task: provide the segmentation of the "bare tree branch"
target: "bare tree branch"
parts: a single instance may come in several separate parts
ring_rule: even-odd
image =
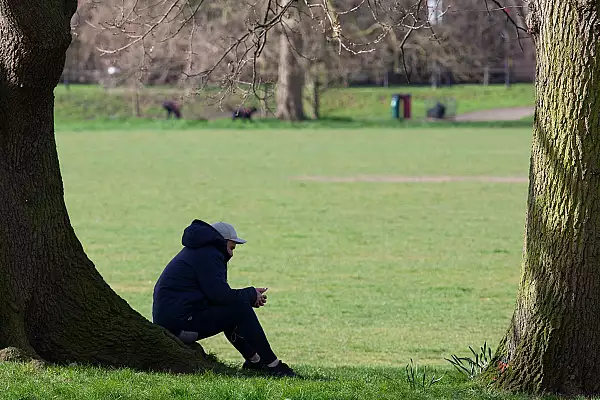
[[[136,75],[139,79],[176,74],[179,84],[192,82],[198,90],[217,84],[223,89],[216,100],[223,103],[227,95],[235,93],[244,99],[250,94],[262,102],[268,94],[263,85],[272,81],[277,73],[276,43],[272,41],[274,29],[286,29],[283,17],[293,8],[301,16],[296,28],[311,47],[295,51],[299,57],[324,66],[339,79],[344,79],[361,65],[369,65],[371,71],[386,70],[403,71],[409,83],[415,73],[422,78],[423,71],[432,60],[454,71],[487,65],[486,59],[506,50],[499,44],[478,44],[472,41],[501,15],[517,28],[517,40],[521,39],[524,28],[518,25],[518,14],[513,15],[507,10],[518,9],[513,0],[503,7],[500,0],[485,0],[481,10],[473,9],[466,0],[457,0],[458,8],[447,6],[437,11],[436,18],[450,21],[438,25],[431,18],[427,2],[422,0],[294,0],[285,2],[276,0],[221,0],[217,2],[197,0],[86,0],[92,10],[82,20],[83,31],[92,29],[96,34],[91,41],[100,52],[104,64],[131,68],[137,62],[142,73]],[[498,15],[486,22],[486,27],[477,28],[478,21],[456,18],[460,13]],[[491,28],[484,33],[490,38],[500,35],[499,29]],[[471,27],[468,34],[455,27],[453,21]],[[133,74],[123,72],[121,79],[129,79]],[[89,40],[90,33],[86,33],[81,40]],[[212,98],[212,91],[204,96]]]

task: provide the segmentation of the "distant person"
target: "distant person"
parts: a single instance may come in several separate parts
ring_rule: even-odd
[[[247,242],[238,237],[234,227],[227,223],[218,222],[211,225],[200,220],[194,220],[184,231],[182,239],[183,248],[167,265],[157,282],[154,289],[152,314],[154,323],[164,327],[187,344],[223,332],[226,337],[245,359],[242,368],[261,371],[273,376],[295,376],[294,371],[274,354],[253,308],[259,308],[265,305],[267,300],[266,288],[247,287],[242,289],[232,289],[227,282],[227,265],[237,244],[242,244]]]
[[[251,121],[252,117],[253,114],[257,112],[257,108],[255,107],[241,107],[232,111],[232,120],[240,119],[244,119],[250,121]]]
[[[172,114],[175,118],[180,119],[182,116],[181,110],[179,106],[173,101],[168,100],[163,102],[162,106],[167,112],[167,119],[169,119]]]

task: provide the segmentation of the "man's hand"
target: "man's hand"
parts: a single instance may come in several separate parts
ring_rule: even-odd
[[[258,308],[265,305],[267,301],[267,297],[264,293],[269,289],[267,288],[256,288],[256,290],[257,296],[256,301],[253,307]]]

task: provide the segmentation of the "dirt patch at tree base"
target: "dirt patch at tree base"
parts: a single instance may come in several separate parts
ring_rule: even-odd
[[[8,347],[6,348],[0,349],[0,362],[29,362],[36,367],[43,366],[44,362],[33,355],[27,353],[27,352],[15,347]]]
[[[340,177],[326,176],[304,176],[292,177],[292,180],[303,181],[341,183],[364,182],[395,183],[430,183],[453,182],[471,182],[494,183],[527,183],[529,178],[521,177],[505,177],[483,176],[407,176],[385,175],[357,175],[355,176]]]

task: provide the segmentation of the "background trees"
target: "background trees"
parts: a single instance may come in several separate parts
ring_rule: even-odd
[[[385,0],[373,5],[349,0],[304,2],[270,2],[264,3],[223,1],[215,2],[176,0],[161,2],[111,0],[100,2],[82,1],[75,18],[75,39],[67,58],[65,77],[73,81],[84,80],[135,87],[133,83],[178,85],[185,98],[206,84],[223,89],[221,93],[205,90],[201,97],[232,107],[250,96],[269,97],[260,103],[269,108],[268,113],[286,119],[301,119],[300,104],[315,103],[314,81],[321,90],[330,85],[346,85],[350,82],[378,84],[417,82],[438,85],[457,81],[480,82],[498,82],[510,77],[530,78],[533,68],[531,44],[524,34],[519,41],[503,12],[495,4],[469,0],[441,1]],[[516,20],[522,13],[520,2],[511,0],[507,9]],[[274,84],[281,81],[279,98],[275,99]],[[117,67],[119,72],[111,76],[107,72],[109,66]],[[297,62],[297,69],[280,61]],[[234,101],[225,96],[234,92],[238,95]],[[301,38],[303,51],[294,50]],[[437,10],[437,18],[431,19],[432,10]],[[299,69],[304,71],[302,79],[298,79]],[[287,40],[279,40],[282,33]]]

